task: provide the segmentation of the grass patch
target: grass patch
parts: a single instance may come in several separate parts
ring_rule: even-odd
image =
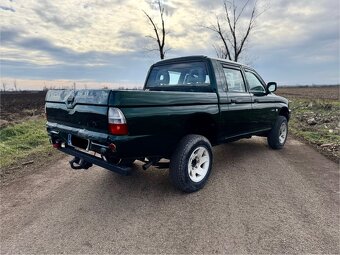
[[[334,157],[339,158],[340,136],[340,101],[336,100],[324,100],[318,99],[314,100],[310,99],[303,99],[293,98],[290,103],[290,108],[292,111],[292,115],[290,123],[290,131],[295,135],[302,138],[310,143],[320,146],[325,150],[332,154]]]
[[[12,164],[21,159],[29,157],[29,155],[41,152],[45,152],[49,150],[51,146],[50,145],[45,126],[46,120],[44,119],[38,119],[26,121],[22,123],[13,125],[0,130],[0,151],[1,157],[0,164],[0,168],[6,167]]]

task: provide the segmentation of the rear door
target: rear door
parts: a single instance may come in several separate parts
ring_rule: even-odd
[[[251,111],[252,107],[251,102],[252,102],[251,95],[247,92],[245,83],[242,71],[240,67],[235,65],[223,65],[223,70],[227,84],[225,94],[227,97],[227,102],[229,106],[227,109],[221,109],[221,115],[225,137],[233,137],[247,133],[251,131],[251,127],[249,125],[251,118]]]
[[[275,121],[277,108],[276,107],[275,102],[271,94],[266,94],[265,83],[261,77],[255,71],[251,69],[245,68],[244,71],[247,83],[248,89],[252,99],[253,107],[252,113],[253,112],[251,121],[255,131],[270,129],[272,125],[273,121]]]

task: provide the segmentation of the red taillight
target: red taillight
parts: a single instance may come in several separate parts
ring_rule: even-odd
[[[58,143],[53,143],[53,147],[58,149],[59,148],[61,147],[61,143],[57,142]]]
[[[109,131],[111,134],[118,135],[127,135],[128,133],[128,129],[127,124],[113,124],[109,123]]]
[[[114,143],[110,143],[109,145],[109,149],[110,148],[112,152],[116,152],[116,145]]]
[[[128,128],[125,117],[121,110],[120,109],[111,107],[108,112],[108,130],[110,134],[117,135],[127,135],[128,133]]]

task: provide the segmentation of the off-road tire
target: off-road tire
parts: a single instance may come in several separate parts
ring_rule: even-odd
[[[267,137],[268,144],[271,148],[276,150],[278,149],[282,149],[287,139],[288,135],[288,123],[286,117],[282,116],[278,116],[278,117],[273,127],[269,133]],[[283,142],[280,142],[280,129],[283,124],[285,124],[287,129],[286,136]]]
[[[185,192],[189,193],[197,191],[203,187],[207,181],[209,177],[212,167],[213,156],[212,153],[212,148],[210,142],[205,137],[198,135],[187,135],[180,141],[176,149],[171,158],[170,163],[169,172],[170,178],[174,186],[179,189]],[[188,165],[190,158],[195,150],[201,147],[205,148],[208,153],[210,159],[207,172],[204,177],[201,181],[197,182],[192,181],[189,175]]]

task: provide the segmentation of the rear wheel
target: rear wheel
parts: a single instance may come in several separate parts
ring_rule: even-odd
[[[271,148],[276,149],[282,149],[286,141],[288,134],[288,123],[286,117],[282,116],[278,116],[278,117],[272,129],[269,133],[267,138],[268,144]]]
[[[171,158],[170,165],[170,178],[173,184],[179,189],[183,191],[188,193],[196,191],[202,188],[205,184],[210,174],[212,166],[212,151],[210,142],[204,137],[199,135],[188,135],[181,140],[177,148]]]

